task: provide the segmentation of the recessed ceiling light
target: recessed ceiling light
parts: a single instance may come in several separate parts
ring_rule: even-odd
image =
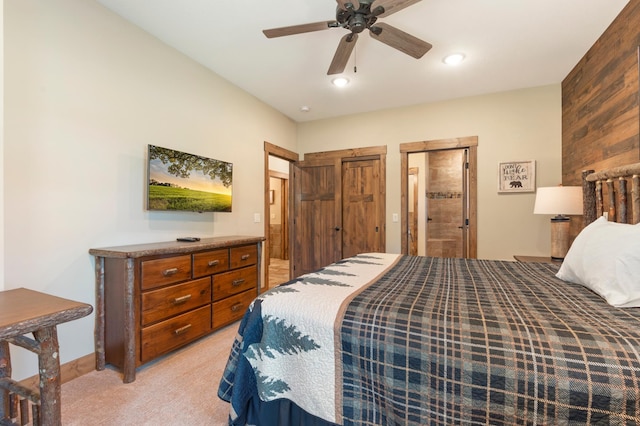
[[[300,107],[300,111],[305,113],[310,111],[310,107],[305,105]]]
[[[349,79],[344,77],[338,77],[333,79],[332,78],[332,82],[335,86],[340,87],[344,87],[349,84]]]
[[[465,55],[461,53],[455,53],[447,56],[443,58],[443,62],[448,65],[456,65],[460,63],[465,59]]]

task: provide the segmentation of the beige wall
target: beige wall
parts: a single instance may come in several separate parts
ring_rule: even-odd
[[[298,145],[300,153],[369,146],[387,145],[387,252],[400,252],[400,222],[392,223],[392,213],[400,213],[400,162],[399,147],[401,143],[478,135],[478,258],[513,260],[513,254],[540,255],[548,256],[550,252],[550,240],[549,217],[532,215],[535,193],[497,194],[497,170],[499,162],[515,160],[537,160],[537,186],[555,185],[561,183],[561,95],[560,84],[541,87],[493,94],[432,104],[428,104],[299,124],[298,129]]]
[[[295,151],[295,123],[266,105],[93,2],[84,0],[23,0],[4,2],[4,169],[5,271],[3,283],[7,289],[23,286],[59,296],[94,304],[94,273],[89,248],[167,240],[186,235],[205,237],[226,234],[263,235],[263,223],[254,223],[254,213],[264,214],[262,172],[265,140]],[[149,212],[144,209],[147,143],[173,148],[234,163],[233,213],[181,213]],[[93,353],[94,315],[59,327],[62,363]],[[20,379],[37,373],[37,363],[30,353],[13,356],[14,377]]]
[[[0,105],[0,253],[5,253],[4,246],[4,230],[5,226],[4,215],[4,160],[3,156],[4,148],[4,101]],[[4,81],[4,1],[0,5],[0,82],[5,82]],[[0,291],[5,290],[4,269],[4,256],[0,256]],[[0,99],[4,99],[4,84],[0,83]]]
[[[281,184],[281,179],[277,178],[270,178],[270,190],[274,192],[274,200],[273,204],[270,204],[270,225],[281,225],[282,221],[282,213],[281,215],[282,206],[281,199],[282,195]]]

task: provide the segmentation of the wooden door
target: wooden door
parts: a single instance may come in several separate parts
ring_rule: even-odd
[[[465,233],[466,229],[464,225],[467,211],[466,202],[467,198],[465,177],[466,149],[430,151],[428,155],[427,210],[428,223],[426,236],[427,256],[442,257],[466,257],[467,253],[465,246],[467,241]]]
[[[418,229],[419,207],[418,199],[419,195],[419,190],[418,179],[420,175],[417,167],[409,168],[409,173],[408,180],[409,184],[408,189],[408,211],[409,255],[419,255],[418,242],[419,238]]]
[[[308,273],[341,259],[341,234],[340,187],[339,162],[330,161],[328,162],[300,162],[293,164],[293,173],[292,184],[294,192],[293,215],[293,228],[294,237],[293,241],[292,270],[293,277]]]
[[[375,159],[364,160],[346,161],[342,163],[342,221],[343,225],[342,238],[342,258],[350,257],[359,253],[376,252],[382,251],[380,235],[384,232],[384,225],[381,221],[379,209],[380,197],[380,159]]]

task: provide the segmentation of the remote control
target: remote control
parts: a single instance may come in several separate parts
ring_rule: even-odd
[[[195,242],[200,241],[200,238],[198,237],[181,237],[176,239],[178,240],[176,241],[185,242]]]

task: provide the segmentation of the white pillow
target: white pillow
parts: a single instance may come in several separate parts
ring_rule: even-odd
[[[572,244],[556,276],[563,280],[582,285],[592,290],[601,296],[610,304],[617,307],[640,307],[640,226],[610,222],[602,216],[581,231]]]

